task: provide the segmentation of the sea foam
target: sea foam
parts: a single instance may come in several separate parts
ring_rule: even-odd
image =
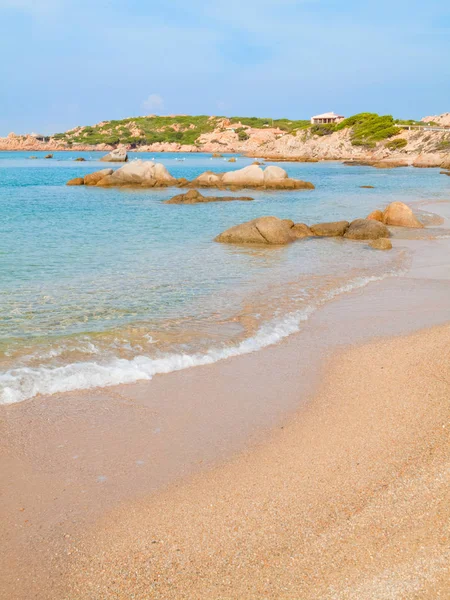
[[[398,273],[391,272],[380,276],[360,277],[352,280],[342,286],[330,291],[314,304],[308,306],[301,310],[287,314],[283,318],[266,323],[251,337],[234,346],[211,349],[204,353],[184,354],[168,354],[162,357],[154,358],[142,355],[129,359],[114,358],[104,362],[84,361],[57,367],[42,367],[35,368],[23,367],[0,373],[0,404],[10,404],[28,399],[40,394],[44,395],[131,383],[141,380],[150,380],[154,375],[168,373],[196,366],[208,365],[224,359],[250,353],[275,344],[281,340],[299,331],[302,323],[307,320],[312,313],[328,301],[336,297]]]

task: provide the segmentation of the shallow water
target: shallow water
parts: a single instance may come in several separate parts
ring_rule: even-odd
[[[244,248],[216,244],[212,238],[230,226],[265,214],[307,223],[361,217],[393,200],[414,201],[447,199],[450,181],[434,169],[407,169],[377,170],[367,167],[346,167],[338,163],[281,163],[291,176],[311,181],[317,186],[315,191],[273,192],[251,192],[255,202],[217,203],[189,206],[162,204],[175,193],[171,190],[116,190],[64,186],[67,180],[105,167],[96,153],[54,153],[54,159],[44,161],[42,153],[0,153],[0,404],[19,401],[35,395],[152,378],[153,374],[205,363],[264,347],[297,330],[312,311],[332,297],[403,270],[408,262],[409,250],[399,242],[390,253],[372,251],[364,244],[334,240],[303,240],[284,248]],[[220,171],[241,168],[254,160],[240,157],[234,164],[202,154],[136,154],[132,157],[155,159],[165,164],[174,176],[192,178],[206,170]],[[86,162],[75,162],[76,156],[85,156]],[[361,185],[375,185],[375,189],[359,189]]]

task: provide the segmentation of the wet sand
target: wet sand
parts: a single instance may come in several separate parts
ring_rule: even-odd
[[[443,387],[448,384],[448,328],[426,331],[411,339],[390,340],[384,336],[399,335],[450,321],[450,280],[448,240],[420,242],[420,253],[415,253],[412,267],[405,276],[379,282],[329,303],[312,316],[301,332],[275,347],[208,366],[156,377],[151,382],[41,398],[1,408],[1,452],[3,537],[0,560],[1,598],[130,598],[222,598],[299,597],[306,598],[328,593],[322,585],[337,585],[352,561],[365,573],[364,528],[346,544],[355,550],[355,559],[346,554],[347,567],[326,553],[317,573],[329,569],[329,576],[311,577],[315,562],[305,562],[307,555],[319,559],[322,534],[338,515],[349,517],[364,510],[371,492],[401,484],[403,469],[412,462],[423,467],[430,489],[436,482],[419,449],[433,447],[443,459],[448,448],[442,440],[444,414]],[[382,539],[396,528],[378,514]],[[341,590],[335,598],[412,597],[416,596],[351,595]],[[393,242],[411,250],[418,241],[399,240]],[[360,346],[373,338],[383,339],[374,345]],[[404,553],[418,546],[405,541]],[[432,418],[431,429],[425,427],[428,412]],[[417,369],[426,360],[427,370]]]

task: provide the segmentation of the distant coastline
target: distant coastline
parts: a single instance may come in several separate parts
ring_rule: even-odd
[[[406,166],[450,168],[450,129],[447,122],[447,115],[424,118],[434,120],[431,126],[421,121],[395,121],[391,116],[381,116],[370,113],[361,113],[345,120],[337,125],[331,124],[314,125],[307,121],[276,120],[238,117],[234,118],[173,116],[169,117],[140,117],[125,119],[121,121],[106,121],[93,126],[78,127],[69,131],[48,137],[35,134],[18,135],[11,133],[6,137],[0,139],[0,151],[26,151],[37,152],[72,151],[107,152],[122,146],[129,152],[235,153],[272,160],[286,160],[310,162],[334,160],[363,161],[370,163],[383,163],[379,166]]]

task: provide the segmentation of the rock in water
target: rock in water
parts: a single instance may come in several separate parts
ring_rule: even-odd
[[[372,240],[380,238],[388,238],[390,234],[388,228],[382,223],[376,220],[366,219],[356,219],[348,227],[344,235],[345,239],[362,240]]]
[[[106,155],[100,159],[101,161],[106,162],[126,162],[128,161],[128,157],[127,152],[125,148],[117,148]]]
[[[84,162],[87,160],[83,157],[79,157],[75,159],[75,162]]]
[[[306,224],[302,223],[297,223],[292,227],[291,231],[294,236],[298,239],[315,236],[311,230]]]
[[[264,171],[256,165],[251,165],[244,168],[223,174],[221,180],[226,187],[232,185],[238,187],[259,187],[263,185],[264,181]]]
[[[368,215],[367,219],[372,220],[378,221],[382,223],[383,221],[383,212],[380,210],[376,210],[374,211]]]
[[[203,173],[189,184],[191,187],[246,188],[280,189],[284,190],[293,189],[315,189],[312,183],[289,178],[285,170],[279,167],[275,166],[266,167],[265,171],[257,165],[251,165],[244,168],[224,173],[213,173],[210,171]]]
[[[135,160],[118,169],[98,182],[98,186],[121,186],[125,185],[145,187],[164,187],[176,185],[177,181],[167,170],[164,165],[151,161]]]
[[[250,244],[279,245],[284,245],[292,242],[297,238],[292,232],[292,221],[284,220],[271,216],[266,217],[261,217],[233,227],[225,231],[215,238],[215,241],[223,243]]]
[[[349,221],[340,221],[338,222],[329,222],[316,224],[311,226],[311,230],[315,236],[324,237],[339,237],[344,235],[349,225]]]
[[[379,250],[388,250],[392,249],[392,244],[390,240],[386,238],[378,238],[378,239],[371,241],[369,245],[371,248]]]
[[[66,185],[71,186],[77,186],[84,185],[84,179],[81,177],[77,177],[79,178],[75,178],[68,181]]]
[[[113,173],[113,169],[103,169],[93,173],[87,174],[84,178],[84,184],[90,186],[97,185],[98,182],[105,177],[112,174]]]
[[[53,154],[49,154],[44,157],[46,159],[51,159],[53,158]]]
[[[405,204],[401,202],[393,202],[386,208],[383,214],[383,221],[386,225],[415,228],[424,228],[423,224],[416,218],[411,209]]]
[[[254,199],[250,197],[218,196],[204,196],[197,190],[191,190],[185,194],[181,194],[174,197],[170,199],[165,201],[164,204],[190,204],[205,203],[225,201],[251,201]]]

